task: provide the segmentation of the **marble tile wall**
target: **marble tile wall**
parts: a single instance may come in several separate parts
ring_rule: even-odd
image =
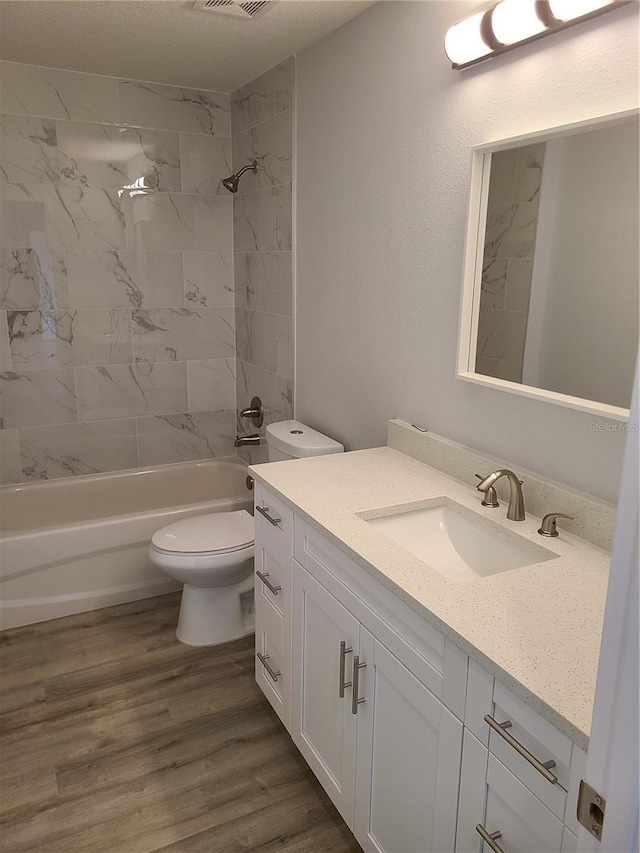
[[[241,255],[244,274],[240,305],[250,321],[242,326],[243,355],[259,354],[257,368],[279,379],[290,374],[286,340],[291,325],[290,212],[291,142],[285,127],[292,118],[285,70],[271,72],[272,89],[261,94],[251,88],[236,97],[232,118],[242,156],[257,156],[265,166],[254,185],[246,181],[238,207],[220,182],[233,168],[230,95],[1,62],[0,73],[0,482],[12,483],[234,454],[236,391],[236,331],[233,227],[235,214],[242,251],[258,252],[270,253],[259,271]],[[266,276],[276,281],[277,299],[261,288]],[[285,252],[289,259],[288,276],[281,260]]]
[[[521,383],[540,190],[546,143],[538,143],[496,153],[492,156],[486,227],[476,362],[476,371],[482,374]]]
[[[268,423],[293,417],[293,319],[292,211],[293,151],[293,115],[295,72],[295,61],[293,57],[231,94],[231,113],[233,172],[255,160],[258,165],[257,175],[247,171],[240,180],[238,192],[233,201],[237,368],[236,395],[239,408],[247,406],[255,394],[262,399],[265,410],[265,422],[260,431],[263,435]],[[248,461],[257,462],[267,459],[264,443],[258,449],[241,449],[240,455]],[[249,434],[255,431],[250,422],[238,422],[239,432]]]

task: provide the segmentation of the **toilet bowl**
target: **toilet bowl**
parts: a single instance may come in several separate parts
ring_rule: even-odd
[[[151,562],[175,580],[184,584],[176,636],[183,643],[194,646],[217,645],[254,632],[251,592],[253,588],[254,520],[248,512],[243,510],[196,516],[176,522],[153,534],[148,554]],[[297,421],[291,420],[269,425],[266,429],[269,461],[277,461],[342,452],[344,446]]]
[[[184,584],[176,636],[184,644],[196,646],[213,645],[232,640],[253,632],[253,618],[243,606],[243,593],[250,593],[253,587],[254,521],[248,512],[243,510],[195,516],[174,523],[154,533],[149,548],[149,558],[151,562],[175,580]]]

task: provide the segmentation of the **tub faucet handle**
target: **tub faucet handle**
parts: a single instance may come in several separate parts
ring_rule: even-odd
[[[264,415],[262,401],[258,396],[254,396],[251,400],[250,406],[241,410],[240,411],[240,417],[250,419],[253,425],[258,428],[262,425]]]

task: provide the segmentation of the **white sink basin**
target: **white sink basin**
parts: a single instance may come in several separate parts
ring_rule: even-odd
[[[412,553],[451,581],[464,582],[554,559],[557,555],[543,547],[531,542],[514,532],[505,530],[446,498],[441,498],[437,505],[374,518],[365,518],[368,523]]]

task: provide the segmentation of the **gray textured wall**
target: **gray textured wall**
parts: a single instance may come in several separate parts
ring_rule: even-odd
[[[297,275],[296,416],[353,448],[386,444],[386,420],[392,416],[423,424],[438,433],[607,500],[616,500],[625,432],[594,430],[595,416],[466,383],[454,378],[464,236],[468,199],[471,146],[638,105],[637,9],[625,7],[462,72],[452,71],[442,50],[445,31],[471,7],[469,3],[380,3],[299,56],[297,111]]]

